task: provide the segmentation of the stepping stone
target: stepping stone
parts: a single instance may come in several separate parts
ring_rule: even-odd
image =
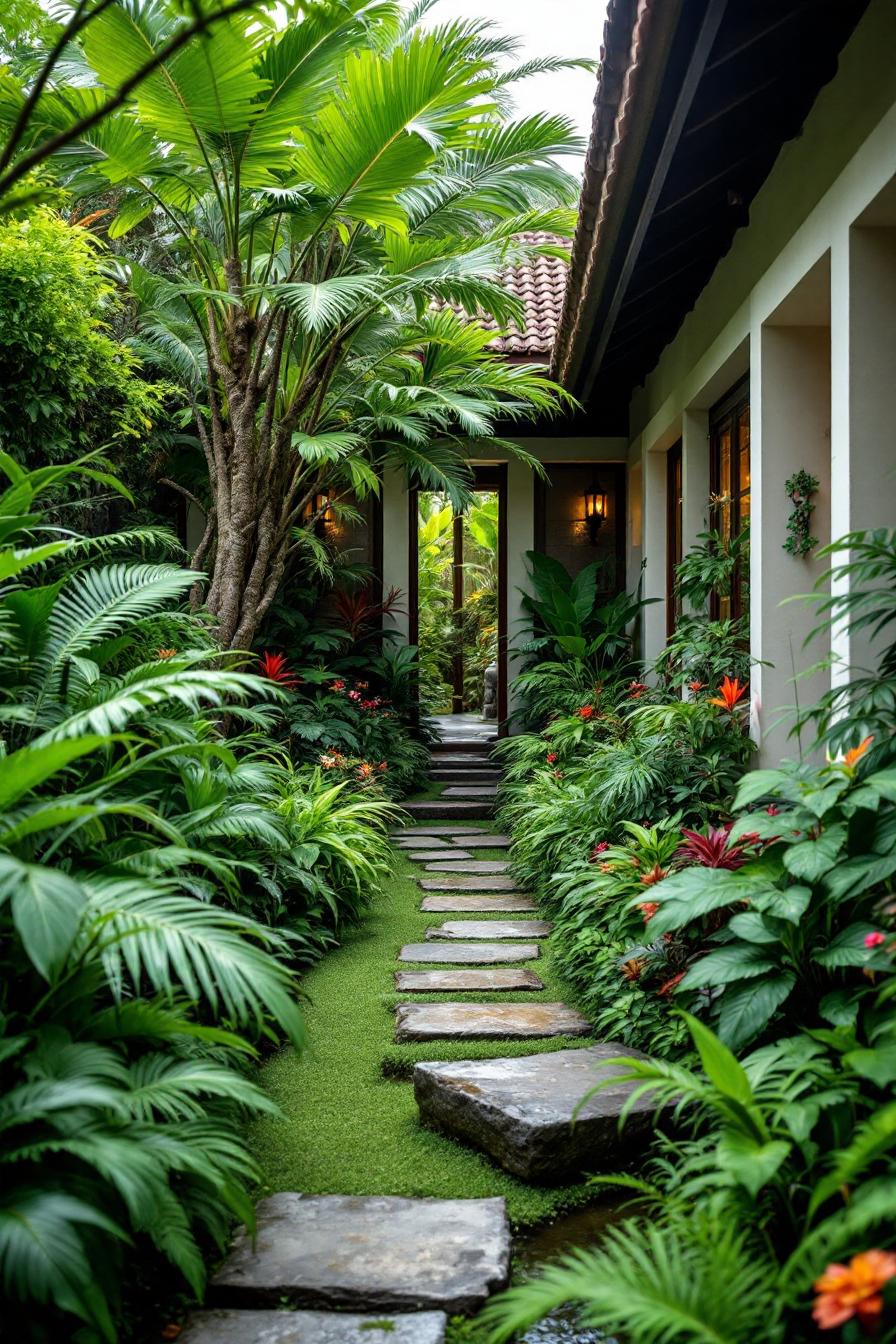
[[[402,1004],[396,1010],[396,1042],[442,1039],[535,1039],[554,1036],[579,1036],[591,1034],[590,1023],[582,1014],[560,1002],[482,1004],[470,1003],[437,1003],[419,1002]]]
[[[436,800],[407,802],[402,804],[402,810],[411,816],[429,820],[479,820],[491,817],[494,812],[494,804],[486,800],[478,801],[460,799]]]
[[[500,769],[491,758],[489,754],[482,751],[470,751],[460,752],[453,749],[431,754],[430,761],[430,768],[434,770],[445,767],[450,768],[485,768]]]
[[[409,834],[398,837],[395,842],[400,849],[417,849],[430,850],[437,849],[450,851],[451,845],[448,838],[429,834]]]
[[[514,891],[516,887],[516,879],[509,875],[497,875],[489,876],[466,876],[460,875],[438,878],[418,878],[419,885],[423,891]]]
[[[432,825],[415,825],[391,832],[403,839],[407,839],[419,837],[442,837],[448,839],[454,836],[475,834],[482,833],[484,828],[480,826],[464,825]]]
[[[321,1309],[385,1312],[434,1310],[468,1315],[482,1307],[491,1293],[507,1285],[509,1276],[510,1232],[503,1198],[452,1200],[396,1197],[310,1196],[283,1191],[263,1199],[258,1205],[256,1241],[244,1230],[237,1234],[230,1254],[211,1281],[212,1305],[234,1307],[290,1304]]]
[[[442,1311],[415,1312],[402,1315],[362,1314],[316,1311],[245,1311],[200,1311],[192,1316],[179,1340],[179,1344],[444,1344],[447,1318]]]
[[[464,842],[465,847],[469,849],[482,848],[489,848],[502,849],[509,848],[512,842],[511,837],[500,835],[488,835],[484,834],[475,836],[467,837]]]
[[[509,865],[506,860],[483,860],[479,859],[465,860],[451,860],[446,856],[428,864],[427,872],[438,872],[463,874],[508,873]]]
[[[521,893],[511,893],[506,895],[469,895],[457,894],[431,895],[424,898],[420,906],[422,912],[502,912],[511,913],[534,912],[537,908],[531,898]]]
[[[450,965],[484,965],[496,963],[531,961],[540,955],[539,944],[465,943],[430,942],[406,944],[399,953],[399,960],[405,962],[438,962]]]
[[[508,991],[542,990],[544,985],[540,978],[531,970],[523,968],[498,968],[488,969],[435,970],[418,972],[404,971],[395,972],[395,986],[397,991],[408,992]]]
[[[421,850],[412,849],[407,851],[406,857],[413,862],[424,862],[429,863],[440,860],[447,854],[456,855],[458,860],[471,859],[475,856],[464,850],[445,845],[438,849]]]
[[[501,772],[497,767],[489,767],[484,764],[465,768],[458,765],[445,767],[439,766],[430,767],[429,777],[432,781],[453,784],[474,784],[483,783],[488,784],[500,782]]]
[[[461,786],[457,785],[450,785],[443,790],[442,795],[445,799],[482,798],[494,798],[497,793],[497,783]]]
[[[459,939],[463,940],[480,938],[490,940],[499,940],[521,938],[539,938],[546,937],[553,931],[553,923],[542,920],[508,920],[504,921],[482,920],[460,920],[446,922],[441,926],[427,929],[425,939]]]
[[[424,1122],[487,1152],[502,1168],[527,1181],[552,1180],[586,1170],[612,1171],[626,1150],[643,1147],[643,1137],[653,1131],[656,1098],[642,1096],[630,1110],[624,1130],[619,1131],[619,1116],[635,1084],[615,1084],[599,1091],[580,1107],[583,1097],[597,1082],[619,1070],[606,1068],[605,1060],[625,1055],[643,1059],[643,1055],[625,1046],[608,1044],[509,1059],[417,1064],[414,1073],[415,1096]]]

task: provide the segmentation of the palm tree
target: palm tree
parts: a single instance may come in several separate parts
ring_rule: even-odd
[[[374,492],[386,463],[402,465],[424,486],[466,497],[468,444],[492,444],[499,424],[553,410],[562,394],[535,367],[503,364],[488,348],[494,332],[462,314],[487,314],[503,325],[521,313],[495,279],[502,267],[533,251],[518,236],[533,229],[569,235],[577,182],[556,164],[556,156],[581,148],[564,118],[538,115],[507,122],[501,111],[514,76],[564,63],[545,60],[501,74],[497,62],[510,45],[476,24],[455,23],[427,31],[418,26],[426,0],[407,15],[391,0],[290,0],[283,27],[271,16],[234,15],[143,78],[130,104],[88,130],[58,163],[67,185],[78,198],[114,194],[109,236],[117,239],[146,220],[155,230],[154,264],[124,268],[139,304],[141,348],[176,372],[189,391],[209,476],[205,531],[192,563],[211,572],[206,598],[224,647],[247,648],[298,546],[314,546],[315,498]],[[82,34],[83,83],[52,94],[72,113],[85,108],[162,48],[179,20],[174,0],[115,0]]]

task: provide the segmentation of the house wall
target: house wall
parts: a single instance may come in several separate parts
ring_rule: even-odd
[[[867,660],[873,651],[835,631],[832,650],[824,640],[803,644],[816,622],[812,607],[786,599],[810,590],[827,565],[815,555],[797,560],[782,550],[790,508],[783,482],[800,467],[820,478],[812,529],[822,544],[853,529],[896,525],[896,448],[892,429],[896,386],[896,37],[896,4],[874,0],[841,55],[838,74],[820,94],[800,137],[786,145],[751,209],[749,226],[741,231],[679,331],[632,400],[628,452],[631,505],[629,524],[629,574],[643,558],[645,595],[659,600],[645,610],[641,631],[645,656],[656,656],[665,640],[667,576],[666,519],[666,452],[681,439],[685,547],[704,526],[709,491],[707,409],[749,372],[753,430],[751,442],[752,511],[749,597],[751,653],[758,662],[752,679],[751,728],[764,763],[797,753],[786,715],[846,673],[846,663]],[[793,671],[830,653],[840,662],[794,685]]]

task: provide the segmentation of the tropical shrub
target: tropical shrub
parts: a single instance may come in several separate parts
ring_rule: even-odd
[[[1,494],[0,617],[4,636],[0,690],[3,759],[0,837],[0,1006],[4,1182],[0,1205],[0,1264],[8,1329],[29,1340],[66,1337],[83,1322],[93,1337],[113,1341],[130,1259],[167,1258],[197,1294],[203,1289],[205,1251],[224,1242],[234,1216],[252,1224],[251,1190],[259,1176],[241,1135],[245,1117],[271,1107],[244,1072],[262,1040],[281,1034],[301,1045],[302,1025],[291,966],[300,938],[276,933],[230,905],[227,890],[235,870],[254,872],[253,860],[230,858],[235,839],[252,838],[258,855],[290,840],[289,825],[237,790],[221,802],[221,775],[241,775],[244,788],[259,779],[214,728],[224,703],[236,719],[257,720],[276,691],[262,679],[209,665],[205,648],[128,666],[126,652],[145,622],[182,597],[195,576],[172,565],[94,564],[89,546],[41,527],[40,496],[89,466],[23,472],[6,453],[0,465],[11,485]]]
[[[609,1177],[601,1181],[633,1190],[651,1212],[610,1229],[596,1250],[578,1252],[492,1303],[485,1314],[496,1327],[494,1340],[503,1340],[563,1302],[581,1303],[585,1321],[642,1344],[718,1339],[740,1344],[759,1338],[771,1344],[805,1344],[818,1338],[817,1330],[845,1326],[841,1339],[896,1338],[896,1252],[891,1215],[896,1181],[896,1111],[888,1085],[892,1077],[892,1026],[880,1033],[881,1009],[889,1010],[895,985],[892,962],[868,1019],[875,1036],[857,1051],[852,1028],[785,1037],[739,1061],[702,1022],[684,1015],[702,1068],[622,1057],[616,1061],[624,1077],[675,1115],[679,1137],[660,1139],[645,1178]]]

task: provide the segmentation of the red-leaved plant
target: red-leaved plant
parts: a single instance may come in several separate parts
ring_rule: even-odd
[[[739,843],[729,843],[730,825],[722,828],[710,827],[706,836],[688,829],[681,830],[685,840],[676,853],[675,857],[685,863],[690,863],[704,867],[737,870],[755,856],[751,850],[754,843],[752,836],[744,836]]]
[[[259,674],[264,677],[279,684],[287,689],[295,689],[299,683],[298,677],[289,669],[285,654],[266,651],[259,658],[257,668]]]

